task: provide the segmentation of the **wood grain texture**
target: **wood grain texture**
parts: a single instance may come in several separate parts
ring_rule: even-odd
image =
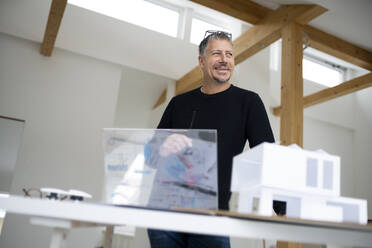
[[[166,101],[166,97],[167,89],[164,89],[162,93],[156,103],[153,107],[153,109],[154,109],[160,105],[164,102]]]
[[[309,37],[310,41],[309,46],[336,57],[371,71],[372,69],[372,54],[371,52],[351,43],[309,25],[304,25],[303,29]],[[214,5],[212,1],[195,0],[194,2],[197,2],[211,8],[252,24],[256,24],[274,10],[268,8],[263,6],[257,7],[258,4],[251,1],[246,1],[240,0],[236,1],[218,1],[218,4]],[[309,18],[314,18],[314,15],[318,15],[327,10],[319,6],[315,7],[305,15],[295,21],[303,24],[309,22]],[[245,2],[246,9],[242,7],[240,2]],[[245,18],[245,14],[249,16]]]
[[[343,40],[337,37],[312,27],[306,24],[303,28],[304,32],[308,35],[310,41],[309,46],[326,53],[341,59],[350,63],[371,71],[372,69],[372,53],[349,42]]]
[[[40,52],[43,55],[47,56],[51,56],[57,36],[58,32],[63,16],[67,4],[67,0],[53,0],[51,4],[51,6],[45,31],[43,41],[41,45]]]
[[[235,64],[237,65],[265,48],[277,40],[281,37],[281,29],[288,24],[303,16],[309,16],[309,12],[313,13],[317,5],[287,5],[289,6],[284,6],[273,12],[257,24],[249,29],[234,41],[234,46]],[[201,85],[202,79],[202,74],[198,65],[176,82],[176,95],[180,94],[198,87]]]
[[[311,106],[331,100],[335,98],[343,96],[372,86],[372,72],[345,82],[339,85],[329,88],[323,90],[304,97],[303,98],[303,107],[305,108]],[[282,107],[278,106],[273,109],[274,115],[279,116],[281,115]]]
[[[282,110],[280,117],[280,144],[285,145],[296,144],[302,147],[303,143],[303,87],[302,64],[303,53],[302,44],[302,31],[300,26],[295,23],[291,23],[282,29],[282,56],[281,101]]]
[[[191,0],[191,1],[210,8],[226,14],[237,18],[251,24],[256,24],[268,14],[272,11],[271,10],[252,1],[246,0],[233,0],[235,1],[227,0]]]

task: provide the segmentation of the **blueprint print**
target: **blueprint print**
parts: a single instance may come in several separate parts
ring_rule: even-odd
[[[217,149],[216,138],[217,134],[215,130],[165,130],[143,129],[104,129],[105,169],[105,198],[107,203],[133,205],[137,206],[167,209],[178,207],[209,209],[217,209],[218,190],[217,185]]]

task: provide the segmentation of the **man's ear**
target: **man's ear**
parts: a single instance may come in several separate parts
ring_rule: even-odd
[[[198,58],[199,65],[202,69],[204,66],[203,56],[199,55]]]

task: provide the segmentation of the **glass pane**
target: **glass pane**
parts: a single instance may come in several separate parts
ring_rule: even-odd
[[[206,31],[209,30],[217,30],[229,32],[229,31],[221,27],[201,20],[196,18],[193,18],[192,21],[191,34],[190,38],[190,42],[194,44],[199,45],[200,43],[203,39]]]
[[[323,163],[323,188],[326,189],[332,190],[333,188],[333,162],[331,161],[325,160]]]
[[[307,158],[306,161],[307,166],[306,169],[306,185],[310,187],[317,187],[318,183],[317,181],[318,171],[318,163],[317,159],[313,158]]]
[[[337,85],[341,83],[342,77],[341,73],[338,71],[327,67],[315,62],[311,61],[307,59],[303,59],[303,78],[323,85],[328,87],[332,87]]]
[[[82,0],[68,0],[68,3],[84,8],[127,22],[147,28],[173,37],[177,36],[179,13],[176,11],[142,0],[131,1],[115,0],[88,0],[90,1]]]
[[[106,203],[119,204],[168,209],[179,207],[207,209],[217,209],[217,149],[216,145],[217,135],[216,130],[182,130],[130,129],[104,129],[105,169],[105,187]]]

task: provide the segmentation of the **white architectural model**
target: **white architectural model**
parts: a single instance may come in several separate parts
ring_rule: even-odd
[[[347,222],[367,224],[367,201],[362,199],[340,197],[340,158],[321,151],[307,151],[295,146],[284,146],[268,143],[264,143],[248,151],[234,157],[233,164],[231,191],[239,193],[238,212],[247,213],[254,213],[267,216],[275,215],[273,209],[277,204],[281,206],[280,212],[288,217],[326,221]]]

